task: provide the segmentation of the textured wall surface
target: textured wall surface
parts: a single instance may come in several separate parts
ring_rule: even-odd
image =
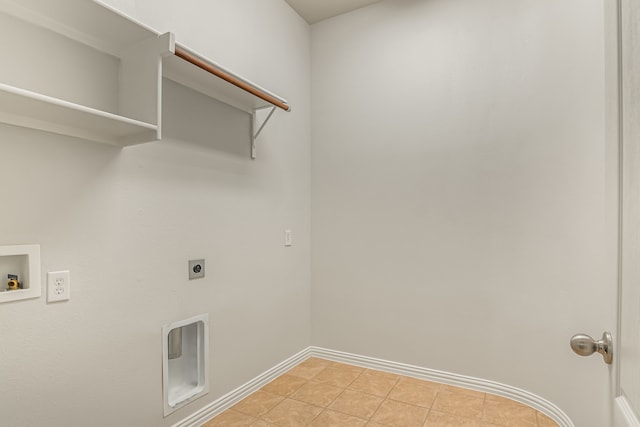
[[[278,112],[260,136],[257,161],[250,161],[248,116],[170,81],[164,81],[164,140],[124,149],[0,124],[1,159],[21,172],[0,178],[0,244],[41,244],[42,271],[71,270],[72,301],[48,305],[45,298],[0,305],[0,380],[2,424],[13,426],[169,426],[311,344],[498,381],[534,392],[560,406],[579,427],[607,426],[610,373],[598,357],[581,359],[569,352],[568,338],[576,332],[615,331],[616,150],[606,113],[604,8],[602,0],[487,0],[388,0],[315,25],[311,28],[281,0],[229,0],[201,1],[107,0],[109,4],[161,32],[174,31],[178,40],[291,101],[292,113]],[[160,326],[207,312],[211,315],[211,393],[163,420]],[[101,108],[115,108],[116,63],[110,58],[84,51],[89,68],[78,66],[78,75],[57,71],[56,54],[49,55],[47,76],[22,74],[17,63],[6,64],[5,74],[35,82],[39,90]],[[197,281],[186,281],[187,259],[207,258],[207,278]],[[294,230],[294,247],[283,248],[283,229]]]
[[[604,329],[615,330],[615,196],[616,192],[615,145],[606,143],[604,6],[601,0],[433,1],[386,1],[312,26],[312,340],[315,345],[494,380],[528,390],[552,401],[568,413],[577,426],[607,426],[610,371],[598,358],[578,358],[568,347],[569,337],[582,331],[598,336]]]
[[[70,269],[72,301],[46,305],[46,298],[1,304],[0,389],[7,398],[0,399],[1,425],[14,427],[51,426],[169,426],[309,345],[309,259],[310,184],[309,177],[310,109],[309,26],[281,0],[196,2],[158,2],[149,0],[112,2],[127,13],[160,31],[175,31],[178,40],[291,101],[293,113],[277,112],[260,137],[258,160],[249,159],[249,116],[174,83],[164,81],[164,140],[124,149],[0,124],[0,149],[3,161],[20,169],[20,173],[0,178],[0,193],[6,204],[0,213],[0,244],[40,243],[43,272]],[[206,312],[210,313],[210,394],[162,419],[161,326]],[[83,96],[98,105],[109,101],[116,80],[108,78]],[[206,279],[187,281],[187,259],[206,258]],[[73,75],[58,74],[48,82],[53,88],[73,84]],[[283,229],[292,228],[296,245],[290,248],[283,247]]]

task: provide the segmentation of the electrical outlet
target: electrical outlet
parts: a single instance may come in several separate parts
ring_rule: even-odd
[[[189,280],[203,278],[205,277],[205,262],[204,258],[199,260],[191,260],[188,262],[189,268],[188,274]]]
[[[65,301],[70,299],[70,271],[58,271],[56,272],[47,272],[47,301],[50,302]]]
[[[286,229],[285,232],[284,244],[287,248],[288,247],[292,246],[292,231],[288,229]]]

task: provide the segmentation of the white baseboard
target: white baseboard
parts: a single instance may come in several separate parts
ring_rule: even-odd
[[[445,372],[411,365],[337,351],[316,347],[311,347],[311,356],[373,369],[441,383],[489,393],[517,401],[533,408],[546,415],[558,423],[560,427],[575,427],[570,418],[554,404],[536,395],[521,389],[492,381]]]
[[[223,396],[186,418],[172,425],[172,427],[199,427],[217,415],[223,412],[262,387],[303,361],[311,357],[311,347],[309,347],[294,355],[227,394]]]
[[[625,396],[621,396],[615,399],[614,412],[614,417],[615,427],[640,427],[640,421],[631,407],[628,401]]]
[[[523,390],[510,386],[491,381],[395,362],[358,355],[312,346],[294,355],[281,363],[189,416],[171,427],[198,427],[246,397],[301,362],[311,357],[316,357],[363,367],[470,389],[489,393],[511,399],[529,406],[543,413],[558,423],[560,427],[575,427],[573,423],[565,413],[552,403],[538,396]],[[620,427],[640,427],[638,424],[624,424]]]

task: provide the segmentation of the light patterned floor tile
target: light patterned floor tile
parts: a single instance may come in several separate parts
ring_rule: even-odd
[[[310,359],[296,366],[287,372],[287,374],[302,378],[307,380],[311,379],[320,373],[330,365],[318,362],[319,359]]]
[[[356,417],[341,413],[328,410],[325,410],[312,422],[311,426],[316,427],[366,427],[367,421]]]
[[[459,387],[448,385],[443,385],[443,386],[442,390],[445,391],[453,393],[464,394],[470,396],[481,398],[485,398],[486,393]]]
[[[535,409],[510,401],[505,402],[501,401],[495,401],[487,400],[485,402],[482,420],[486,422],[508,427],[537,427],[538,425]]]
[[[517,404],[521,405],[526,406],[516,401],[500,396],[494,395],[489,393],[488,392],[484,398],[488,401],[495,402],[499,402],[509,404]]]
[[[456,393],[441,391],[437,395],[432,408],[437,411],[459,416],[465,418],[480,419],[483,409],[484,399],[482,398]]]
[[[283,400],[285,397],[258,390],[232,407],[233,410],[258,418],[270,410]]]
[[[400,380],[403,376],[383,371],[370,369],[366,369],[363,373],[363,375],[370,375],[378,377],[396,380]]]
[[[349,385],[356,379],[360,376],[359,372],[350,370],[343,368],[336,368],[330,366],[325,369],[313,378],[314,381],[325,383],[334,386],[338,387],[345,388]]]
[[[298,377],[286,374],[282,375],[263,387],[262,390],[270,393],[286,397],[290,396],[292,394],[305,384],[306,384],[307,380],[303,378]]]
[[[405,426],[409,427],[414,426],[422,426],[428,414],[428,409],[391,400],[385,400],[378,409],[371,420],[384,425],[395,426]]]
[[[330,405],[330,409],[365,419],[370,419],[383,401],[384,398],[351,390],[346,390]]]
[[[207,423],[202,427],[406,427],[559,427],[552,419],[523,404],[499,396],[399,375],[311,357]]]
[[[363,373],[348,387],[349,389],[382,397],[386,397],[398,381],[398,379],[393,377],[388,377],[376,375],[368,375]]]
[[[325,408],[333,402],[345,389],[335,387],[327,384],[310,381],[289,397],[292,399],[311,404],[316,406]]]
[[[262,417],[262,420],[280,427],[304,427],[311,423],[315,417],[319,415],[323,409],[318,407],[301,402],[289,399],[286,399]]]
[[[400,380],[391,391],[387,398],[427,408],[431,407],[438,391],[438,388],[431,388],[425,383],[406,381]]]
[[[558,427],[558,425],[555,421],[543,414],[539,412],[537,412],[537,419],[539,427]]]
[[[318,366],[330,366],[333,362],[330,361],[325,359],[314,357],[310,357],[304,361],[299,364],[299,365],[311,367]]]
[[[479,427],[479,422],[474,419],[464,418],[449,414],[438,412],[433,410],[429,412],[429,413],[424,427]]]

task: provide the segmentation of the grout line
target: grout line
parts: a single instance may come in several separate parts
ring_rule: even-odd
[[[368,421],[371,422],[375,416],[386,399],[382,399],[381,401],[373,412],[371,416]]]
[[[312,423],[324,412],[325,412],[326,408],[323,408],[317,415],[313,417],[309,423],[307,423],[307,426],[311,426]],[[310,406],[314,406],[316,405],[312,405]]]

